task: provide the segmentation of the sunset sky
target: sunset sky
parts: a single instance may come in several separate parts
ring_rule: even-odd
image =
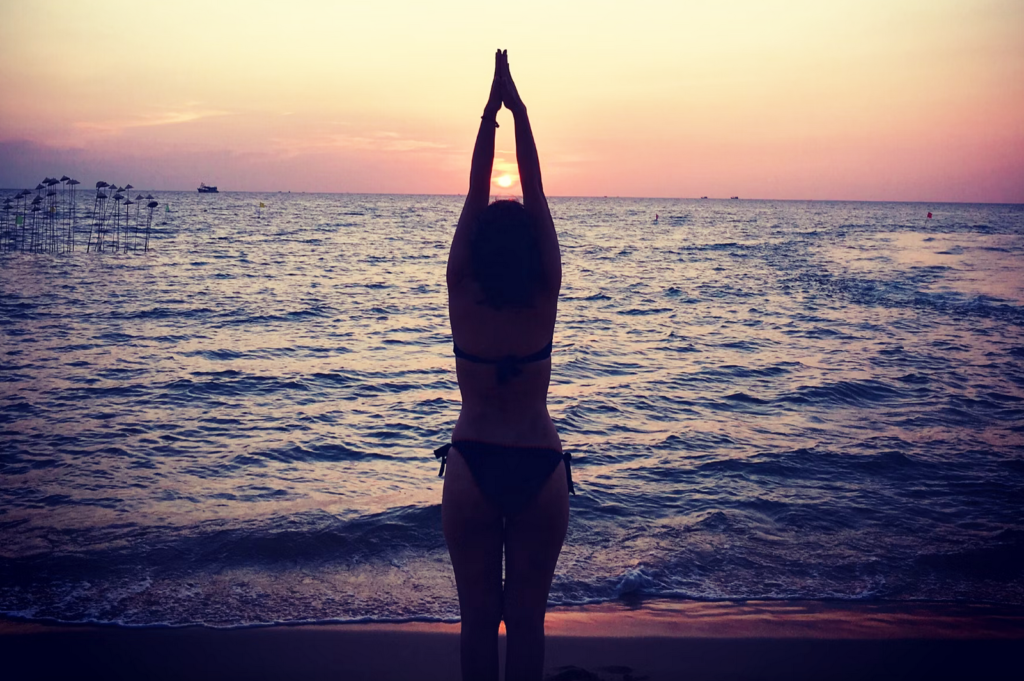
[[[471,148],[490,82],[495,48],[507,48],[513,75],[530,112],[550,195],[955,201],[1024,202],[1024,2],[1013,0],[856,0],[769,2],[765,0],[481,3],[476,1],[278,2],[41,2],[0,4],[0,187],[31,187],[47,175],[71,174],[89,185],[100,179],[154,189],[194,189],[201,180],[228,190],[463,194],[467,185]],[[501,112],[495,176],[516,175],[512,116]]]

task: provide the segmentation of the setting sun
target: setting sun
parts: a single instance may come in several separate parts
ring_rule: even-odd
[[[495,181],[500,187],[507,188],[511,186],[514,181],[512,177],[508,174],[504,174],[496,179]]]

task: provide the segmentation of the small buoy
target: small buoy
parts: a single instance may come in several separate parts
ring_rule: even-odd
[[[927,213],[927,218],[930,219],[932,218],[932,213],[930,212]]]

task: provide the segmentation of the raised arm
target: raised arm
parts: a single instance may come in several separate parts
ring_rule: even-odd
[[[522,188],[524,207],[532,217],[538,230],[538,239],[542,252],[542,258],[547,279],[553,286],[553,291],[557,296],[561,281],[561,260],[557,235],[543,189],[539,158],[535,141],[525,105],[521,99],[510,73],[506,51],[502,60],[502,101],[514,116],[517,160],[520,184]]]
[[[493,167],[495,136],[497,125],[496,116],[502,105],[501,85],[502,73],[506,70],[504,54],[499,49],[495,56],[495,71],[488,100],[483,113],[474,148],[471,164],[469,189],[450,249],[447,271],[448,285],[458,282],[467,274],[469,266],[469,243],[472,226],[481,212],[485,210],[489,202],[491,176]]]

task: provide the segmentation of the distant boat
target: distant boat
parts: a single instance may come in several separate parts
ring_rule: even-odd
[[[217,186],[208,186],[201,182],[197,190],[200,193],[219,193]]]
[[[708,197],[706,196],[701,196],[700,199],[708,199]]]
[[[739,199],[739,197],[737,196],[731,196],[733,197],[729,197],[734,200]]]

